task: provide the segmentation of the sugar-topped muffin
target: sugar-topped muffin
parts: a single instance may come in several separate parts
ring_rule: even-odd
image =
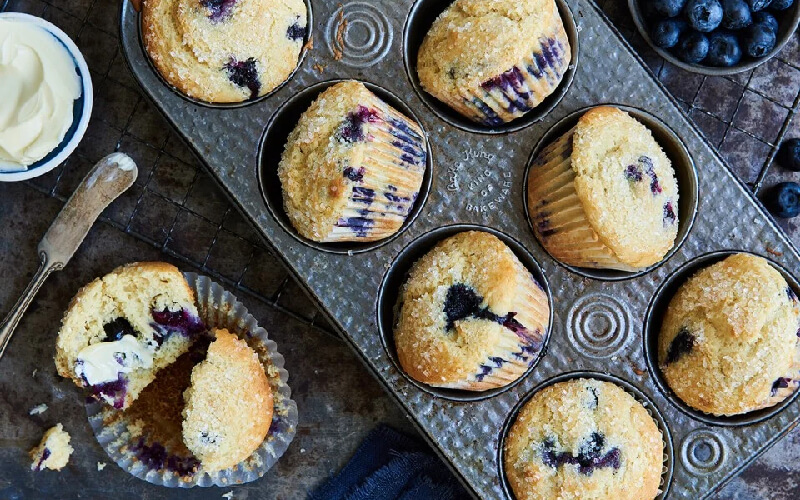
[[[537,106],[558,87],[571,61],[571,48],[555,0],[456,0],[436,19],[423,41],[418,54],[417,73],[424,90],[473,121],[491,126],[496,126],[514,120]]]
[[[144,45],[154,65],[167,82],[190,97],[213,103],[225,103],[240,102],[267,94],[286,80],[297,65],[307,32],[307,8],[302,0],[143,0],[142,25]]]
[[[184,393],[185,404],[182,433],[185,444],[200,461],[203,470],[212,472],[230,468],[248,458],[264,440],[272,423],[273,405],[273,396],[266,374],[257,354],[247,343],[225,329],[213,329],[215,339],[209,346],[205,359],[192,369],[190,386]]]
[[[60,376],[70,378],[80,387],[88,387],[96,397],[119,409],[126,408],[155,377],[157,371],[171,363],[187,350],[196,337],[205,329],[194,302],[194,294],[179,270],[170,264],[159,262],[147,262],[124,265],[83,287],[72,300],[65,315],[57,338],[55,362]]]
[[[423,132],[414,121],[404,116],[373,94],[359,81],[343,81],[325,90],[303,114],[288,139],[278,170],[286,212],[293,226],[304,237],[317,242],[367,242],[383,239],[397,232],[405,221],[419,195],[426,165],[427,148]]]
[[[494,235],[478,230],[458,234],[442,241],[414,264],[401,291],[394,335],[394,339],[401,367],[414,379],[432,386],[479,391],[507,385],[521,377],[535,360],[542,346],[549,327],[550,307],[547,294],[510,248]]]
[[[698,272],[682,285],[670,302],[665,314],[659,337],[659,365],[669,386],[679,398],[693,408],[715,415],[735,415],[775,405],[793,393],[800,379],[800,340],[798,336],[800,309],[797,296],[780,273],[766,259],[748,254],[734,254]]]
[[[673,247],[678,228],[678,186],[671,162],[648,128],[622,110],[608,105],[587,110],[574,128],[541,151],[530,168],[528,187],[528,209],[537,238],[552,256],[563,263],[579,267],[637,271],[658,263]]]
[[[31,470],[38,471],[45,469],[49,469],[59,471],[68,464],[69,458],[74,450],[70,445],[70,435],[63,428],[62,423],[58,424],[46,431],[39,445],[32,449],[29,453],[32,459]]]
[[[517,500],[653,500],[659,493],[664,457],[662,435],[656,423],[641,403],[615,384],[592,379],[575,379],[551,385],[539,391],[523,406],[511,428],[505,442],[503,468]]]

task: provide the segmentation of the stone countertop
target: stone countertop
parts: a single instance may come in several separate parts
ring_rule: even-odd
[[[269,332],[284,356],[301,417],[296,439],[274,469],[262,480],[235,488],[235,498],[300,498],[344,464],[368,431],[381,421],[410,432],[415,432],[403,413],[326,323],[251,228],[231,206],[143,94],[127,69],[118,45],[118,0],[10,0],[7,9],[28,12],[53,22],[74,39],[86,57],[95,85],[95,109],[87,135],[75,154],[53,172],[25,183],[0,185],[0,220],[5,228],[0,236],[0,274],[6,281],[0,289],[0,315],[8,311],[37,267],[36,245],[65,200],[95,161],[115,149],[132,155],[141,169],[136,184],[106,210],[66,269],[51,276],[22,321],[0,365],[0,499],[107,498],[112,494],[118,499],[191,498],[218,498],[229,489],[212,488],[181,491],[157,487],[126,474],[113,463],[97,472],[97,463],[110,462],[92,435],[83,406],[82,394],[71,382],[58,378],[53,362],[54,340],[63,311],[79,287],[121,264],[136,260],[167,260],[186,270],[208,275],[235,293]],[[754,71],[729,77],[705,77],[682,71],[659,58],[636,33],[623,0],[599,0],[599,4],[742,180],[764,192],[771,184],[800,176],[770,165],[774,149],[783,137],[800,137],[800,125],[795,117],[800,89],[800,45],[796,34],[779,56]],[[762,499],[785,500],[800,498],[800,484],[792,477],[800,472],[800,430],[795,429],[716,495],[715,499]],[[45,429],[61,421],[73,437],[74,456],[63,472],[31,473],[27,451],[37,443]],[[794,221],[778,222],[800,246],[800,226]],[[49,409],[41,415],[29,416],[30,409],[45,402]],[[320,60],[330,56],[323,47],[310,55]]]

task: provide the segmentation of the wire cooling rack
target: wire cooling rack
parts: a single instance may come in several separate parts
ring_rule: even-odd
[[[45,18],[65,31],[77,44],[87,60],[95,88],[95,110],[87,134],[76,152],[62,165],[47,175],[25,182],[31,188],[64,202],[93,163],[112,151],[123,151],[134,157],[141,172],[135,185],[103,213],[101,220],[220,281],[250,295],[316,329],[331,334],[335,333],[255,232],[203,171],[201,165],[142,93],[125,64],[118,40],[119,1],[111,0],[0,0],[0,10],[22,11]],[[788,136],[800,136],[800,128],[794,119],[800,99],[800,45],[796,34],[778,56],[752,71],[725,77],[708,77],[683,71],[660,58],[636,32],[624,1],[598,0],[600,6],[625,38],[635,47],[656,77],[663,82],[740,178],[756,192],[794,175],[771,166],[781,140]],[[781,225],[799,245],[800,229],[785,221]],[[329,58],[328,48],[322,44],[316,50],[320,58]]]

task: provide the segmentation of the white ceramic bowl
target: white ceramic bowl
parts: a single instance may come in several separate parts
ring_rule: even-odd
[[[75,101],[73,109],[73,122],[60,144],[43,158],[29,166],[27,170],[11,172],[0,172],[0,182],[19,181],[43,175],[62,163],[76,148],[86,131],[93,106],[93,86],[87,65],[83,56],[73,41],[62,31],[52,24],[38,17],[16,12],[0,12],[0,19],[23,21],[39,27],[49,32],[65,46],[74,60],[76,71],[79,75],[81,80],[81,96]]]

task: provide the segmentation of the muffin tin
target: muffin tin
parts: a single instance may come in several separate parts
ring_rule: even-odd
[[[517,405],[537,387],[578,370],[621,381],[623,386],[652,402],[649,407],[667,429],[667,467],[662,498],[701,498],[709,495],[787,432],[800,419],[800,407],[795,397],[766,414],[723,422],[684,409],[661,382],[644,337],[650,338],[655,319],[648,312],[652,300],[657,309],[672,288],[662,286],[672,274],[684,280],[684,267],[701,263],[708,253],[730,248],[765,255],[784,269],[798,269],[800,256],[745,187],[729,172],[722,160],[590,0],[569,0],[559,5],[562,16],[571,14],[575,27],[570,36],[580,39],[573,57],[573,77],[566,77],[547,111],[496,131],[459,122],[414,88],[413,65],[406,56],[434,17],[450,0],[350,0],[341,3],[311,0],[313,47],[288,82],[268,97],[236,107],[221,108],[192,103],[164,84],[149,63],[141,43],[138,15],[128,0],[121,7],[122,50],[136,78],[168,120],[188,142],[217,181],[262,234],[381,383],[386,387],[473,495],[485,498],[509,498],[498,460],[502,438]],[[641,275],[591,274],[557,264],[536,241],[528,222],[524,207],[526,167],[538,141],[564,118],[585,107],[608,103],[628,106],[635,115],[658,117],[649,123],[657,137],[669,137],[666,151],[677,155],[684,146],[696,167],[677,171],[684,176],[680,217],[687,228],[671,256]],[[500,235],[551,293],[554,312],[548,342],[535,366],[514,386],[481,395],[437,391],[411,382],[394,361],[391,326],[396,288],[413,259],[433,243],[461,228],[480,228]],[[284,219],[273,168],[293,119],[321,83],[343,78],[358,79],[374,85],[373,90],[419,121],[427,135],[431,156],[426,190],[402,232],[379,244],[321,248],[299,238]],[[693,198],[685,183],[696,183],[700,196]]]

